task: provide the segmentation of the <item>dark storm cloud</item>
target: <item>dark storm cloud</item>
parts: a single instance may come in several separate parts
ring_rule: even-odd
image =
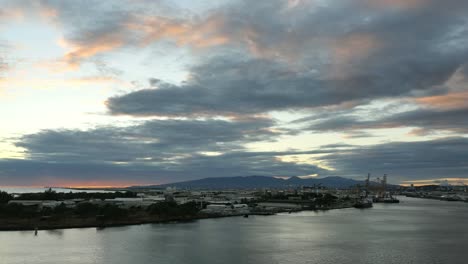
[[[209,63],[196,68],[197,72],[193,72],[193,81],[181,86],[177,86],[159,82],[158,89],[146,89],[125,95],[110,98],[107,104],[112,114],[176,116],[231,115],[253,114],[263,112],[267,110],[275,110],[286,109],[294,106],[301,107],[308,106],[314,103],[319,104],[327,104],[327,98],[317,96],[322,92],[320,88],[325,82],[312,79],[308,77],[301,77],[281,66],[266,60],[240,61],[234,61],[230,59],[215,59]]]
[[[423,108],[404,112],[386,117],[370,121],[363,121],[356,115],[341,116],[318,120],[313,124],[305,128],[306,130],[319,131],[335,131],[356,132],[357,130],[370,129],[409,127],[415,127],[427,130],[435,130],[450,131],[460,133],[468,133],[468,108],[454,109],[431,109]]]
[[[271,153],[250,155],[244,152],[239,155],[228,155],[212,156],[194,155],[182,159],[177,162],[159,163],[140,163],[114,164],[98,162],[48,162],[44,161],[4,159],[0,161],[0,181],[15,185],[27,185],[42,184],[50,182],[92,182],[117,183],[121,182],[142,183],[164,183],[209,177],[221,177],[254,175],[275,176],[289,176],[306,175],[326,172],[324,170],[312,165],[283,162],[276,159]]]
[[[139,125],[124,127],[105,127],[85,131],[73,130],[46,130],[35,134],[25,135],[15,145],[26,149],[30,158],[36,160],[75,162],[89,161],[116,162],[137,162],[147,160],[162,162],[169,162],[201,152],[219,152],[239,150],[243,149],[243,144],[255,141],[268,141],[273,140],[277,134],[269,130],[273,122],[267,119],[252,119],[233,122],[218,120],[207,120],[203,121],[191,120],[160,120],[148,121]]]
[[[465,16],[468,6],[464,1],[415,1],[413,5],[405,4],[401,1],[383,1],[380,5],[367,0],[355,1],[298,1],[296,6],[285,1],[276,0],[272,1],[236,1],[197,16],[182,15],[176,16],[176,12],[162,12],[170,8],[157,1],[138,1],[133,5],[119,5],[109,1],[40,1],[35,6],[51,12],[51,19],[63,26],[66,32],[64,39],[75,47],[65,58],[71,65],[77,65],[82,60],[120,48],[141,48],[142,42],[173,41],[179,45],[204,46],[220,46],[229,50],[237,50],[236,59],[226,54],[206,60],[191,69],[191,74],[197,77],[183,85],[169,90],[168,85],[160,84],[166,89],[146,90],[125,96],[112,98],[109,102],[112,112],[136,115],[172,115],[191,115],[200,114],[255,113],[292,108],[314,107],[366,100],[387,96],[422,95],[446,92],[441,85],[467,58],[466,20]],[[32,6],[23,1],[23,8]],[[243,74],[234,74],[244,68]]]
[[[441,178],[450,177],[466,177],[466,170],[468,166],[468,157],[466,151],[468,144],[468,138],[448,138],[430,141],[416,142],[395,142],[364,147],[345,145],[328,146],[314,151],[284,152],[230,152],[217,156],[191,155],[172,162],[130,162],[122,164],[108,163],[98,160],[94,162],[56,162],[40,160],[0,160],[0,179],[17,184],[23,184],[53,179],[62,180],[88,180],[115,181],[124,180],[136,182],[167,182],[208,177],[215,177],[249,175],[284,176],[307,175],[317,173],[321,175],[343,175],[357,178],[364,177],[369,171],[375,176],[389,174],[393,183],[409,179],[415,180],[437,177]],[[290,155],[302,155],[305,154],[322,154],[316,159],[336,169],[332,172],[312,165],[283,162],[275,158]],[[104,149],[102,155],[108,155]]]
[[[268,130],[274,122],[264,119],[253,119],[234,122],[216,120],[195,121],[189,120],[179,120],[149,121],[139,125],[120,128],[114,127],[106,127],[86,131],[64,130],[48,130],[24,136],[15,144],[25,149],[27,156],[26,160],[5,159],[0,161],[0,179],[13,184],[33,184],[47,181],[80,182],[92,181],[113,182],[121,181],[153,183],[177,181],[205,177],[214,177],[248,175],[286,176],[303,175],[325,172],[326,171],[315,166],[281,161],[276,157],[293,154],[320,154],[333,152],[333,146],[323,150],[300,152],[246,152],[243,145],[249,142],[261,140],[273,140],[277,134]]]
[[[393,181],[396,182],[406,179],[418,179],[456,177],[467,177],[468,159],[468,153],[466,150],[468,146],[468,138],[446,138],[431,141],[413,142],[395,142],[366,147],[357,147],[348,151],[343,151],[322,157],[323,161],[337,169],[337,171],[350,175],[360,176],[364,177],[369,172],[380,176],[385,173],[390,174]]]
[[[218,26],[222,36],[229,36],[230,43],[245,47],[250,53],[226,53],[212,57],[191,68],[191,79],[179,86],[158,82],[158,89],[147,89],[109,98],[108,106],[112,114],[171,116],[235,115],[254,114],[277,110],[301,109],[352,103],[363,103],[377,98],[423,96],[447,93],[449,89],[443,84],[468,60],[467,37],[460,29],[468,25],[465,16],[468,5],[454,1],[447,2],[443,11],[439,11],[440,3],[430,1],[413,9],[396,12],[365,5],[366,1],[348,1],[340,2],[333,1],[328,5],[307,6],[302,9],[285,10],[284,2],[255,3],[248,1],[219,12],[223,22]],[[310,45],[304,48],[301,44]]]
[[[102,182],[105,184],[113,183],[118,184],[121,182],[148,182],[161,180],[158,177],[150,178],[158,174],[156,169],[147,169],[141,166],[134,166],[111,164],[87,162],[83,163],[75,162],[68,163],[63,161],[57,162],[49,162],[37,160],[25,159],[0,159],[0,179],[3,184],[7,183],[10,185],[27,185],[25,186],[51,184],[58,185],[62,183],[74,185],[70,183]]]

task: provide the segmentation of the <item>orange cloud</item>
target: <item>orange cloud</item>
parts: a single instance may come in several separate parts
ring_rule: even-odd
[[[223,20],[213,17],[198,23],[189,23],[161,17],[146,17],[144,18],[132,19],[123,24],[123,27],[117,32],[107,34],[81,42],[68,41],[63,39],[59,40],[59,45],[70,50],[65,56],[63,60],[67,63],[70,69],[74,69],[78,68],[82,60],[89,58],[102,53],[109,52],[126,45],[133,45],[133,40],[128,36],[136,36],[141,37],[141,41],[137,42],[142,46],[146,46],[154,42],[164,40],[172,40],[181,46],[190,46],[194,48],[202,48],[224,44],[230,41],[228,37],[220,33],[219,28]]]
[[[433,185],[445,184],[458,185],[464,185],[468,184],[468,178],[440,178],[436,179],[432,179],[418,180],[413,180],[403,181],[401,185],[404,186],[410,186],[412,183],[414,186]]]
[[[421,128],[416,128],[407,133],[408,136],[419,137],[430,135],[433,131],[427,129]]]
[[[77,69],[77,65],[70,65],[66,60],[62,58],[63,59],[46,60],[38,61],[40,62],[33,63],[33,67],[54,74],[60,74],[68,71],[72,71]]]
[[[0,19],[3,20],[19,20],[24,18],[24,11],[19,8],[2,8],[2,10],[0,10]]]
[[[382,44],[375,35],[364,33],[356,33],[330,41],[331,61],[332,62],[330,72],[331,78],[343,79],[351,73],[353,72],[353,62],[364,59],[369,56],[382,46]]]
[[[150,184],[146,182],[132,181],[125,181],[103,180],[95,180],[83,181],[75,180],[51,179],[46,181],[41,185],[50,186],[66,187],[79,188],[118,188],[131,186],[138,185]]]
[[[408,9],[412,9],[417,8],[422,6],[429,1],[425,0],[366,0],[366,2],[369,6],[381,8],[389,8]]]
[[[443,109],[449,109],[468,108],[468,91],[464,91],[462,92],[457,92],[451,93],[444,95],[433,96],[418,98],[416,100],[417,103],[422,104],[426,106]]]
[[[143,35],[142,45],[147,45],[153,42],[165,39],[174,40],[179,46],[191,46],[197,48],[201,48],[224,44],[230,40],[225,36],[219,33],[219,28],[223,21],[217,17],[213,17],[199,23],[190,23],[159,17],[147,17],[136,23],[131,23],[127,24],[128,29],[142,33]]]
[[[73,87],[91,85],[100,85],[117,83],[120,85],[130,85],[123,81],[113,77],[103,76],[90,76],[92,77],[70,78],[62,78],[40,79],[35,78],[31,79],[17,78],[6,78],[3,80],[0,79],[0,88],[2,88],[3,84],[8,85],[8,88],[15,88],[26,87],[36,89],[49,89],[67,87]]]
[[[57,9],[53,8],[49,6],[47,6],[41,5],[39,8],[39,12],[40,16],[46,19],[54,19],[58,17],[58,13]]]
[[[107,52],[115,49],[124,45],[124,41],[123,37],[118,34],[110,35],[103,35],[93,40],[88,43],[80,44],[68,42],[65,40],[60,40],[59,44],[64,47],[67,47],[72,50],[65,55],[64,59],[68,64],[72,68],[78,68],[81,61],[84,59],[92,57],[100,53]]]
[[[350,62],[353,60],[363,58],[367,56],[380,46],[378,39],[374,35],[363,33],[356,33],[338,39],[333,42],[335,42],[332,49],[334,61],[339,64],[342,64]]]
[[[257,57],[264,58],[280,58],[285,59],[289,61],[293,61],[297,58],[298,52],[297,54],[298,49],[295,49],[297,43],[293,41],[289,41],[288,43],[281,42],[277,42],[272,46],[263,45],[260,40],[261,40],[261,35],[253,28],[243,28],[238,33],[238,41],[242,43],[247,47],[251,54]],[[287,48],[291,47],[292,49]]]

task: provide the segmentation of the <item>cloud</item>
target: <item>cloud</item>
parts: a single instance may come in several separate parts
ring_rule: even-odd
[[[257,1],[235,1],[195,14],[191,12],[166,12],[160,1],[132,1],[133,5],[115,3],[111,1],[50,1],[18,2],[24,12],[39,12],[63,32],[62,44],[68,52],[60,62],[76,68],[86,61],[96,63],[100,71],[118,75],[120,70],[107,67],[106,56],[118,50],[134,51],[160,43],[169,43],[167,53],[172,48],[189,47],[196,58],[188,68],[189,77],[178,84],[165,83],[162,76],[148,76],[149,88],[109,97],[106,104],[111,115],[165,117],[128,126],[99,127],[87,130],[46,130],[20,137],[15,145],[26,150],[26,160],[0,160],[0,178],[22,183],[36,179],[108,179],[144,181],[171,181],[175,177],[187,179],[211,176],[259,175],[284,176],[319,174],[324,176],[331,172],[314,164],[286,162],[283,156],[300,155],[321,155],[322,163],[344,175],[364,175],[371,169],[404,177],[423,177],[423,173],[441,174],[444,169],[448,175],[462,176],[461,168],[467,165],[455,155],[463,156],[459,147],[466,145],[464,137],[434,141],[405,143],[397,142],[373,146],[307,150],[302,153],[248,152],[245,144],[260,141],[278,140],[281,134],[272,120],[265,118],[274,111],[306,111],[314,114],[294,123],[314,132],[344,131],[349,138],[371,136],[367,129],[411,127],[413,135],[422,137],[434,130],[449,131],[460,134],[467,133],[465,67],[468,60],[467,19],[468,1],[401,0]],[[361,109],[382,100],[391,100],[404,106],[399,111],[372,113]],[[81,82],[109,81],[107,79],[80,79]],[[436,149],[441,153],[431,153],[431,148]]]
[[[5,86],[9,84],[8,80],[8,72],[14,68],[17,64],[18,63],[16,59],[11,57],[11,55],[13,48],[9,43],[0,39],[0,97],[2,94],[3,90]]]
[[[111,1],[81,1],[67,2],[50,0],[37,2],[34,6],[22,1],[17,5],[26,10],[36,10],[65,31],[64,41],[70,49],[64,59],[75,67],[83,60],[122,48],[136,49],[162,41],[172,42],[179,46],[188,46],[196,49],[221,46],[227,48],[238,48],[258,58],[285,60],[292,64],[310,68],[340,68],[343,64],[360,62],[361,73],[380,65],[367,56],[372,54],[393,60],[402,60],[401,55],[416,55],[437,55],[438,51],[429,46],[434,45],[441,39],[443,45],[448,38],[457,39],[459,43],[451,42],[460,47],[465,39],[458,34],[446,34],[462,23],[463,12],[468,6],[461,1],[449,0],[442,4],[438,1],[410,0],[406,1],[394,0],[371,1],[367,0],[349,1],[293,1],[275,0],[264,2],[239,0],[217,6],[200,13],[181,12],[180,8],[169,7],[160,1],[133,1],[131,5],[116,5]],[[397,6],[396,10],[387,8]]]
[[[332,51],[333,56],[336,64],[341,65],[350,63],[358,59],[364,58],[368,56],[381,45],[375,35],[358,33],[356,34],[351,34],[347,36],[337,39]]]
[[[157,16],[140,18],[135,21],[131,22],[126,25],[129,30],[139,32],[140,38],[140,45],[144,46],[162,40],[173,40],[177,45],[184,46],[191,46],[195,48],[202,48],[224,44],[228,42],[228,37],[220,35],[217,29],[223,21],[218,17],[210,17],[200,21],[185,21]]]
[[[369,172],[376,176],[380,176],[384,174],[389,174],[392,182],[397,182],[407,179],[415,180],[420,179],[453,177],[468,178],[466,171],[468,164],[468,158],[466,150],[468,146],[468,138],[458,137],[456,138],[447,138],[429,141],[413,142],[394,142],[365,147],[356,147],[347,151],[342,151],[321,157],[323,161],[337,169],[337,172],[341,172],[345,174],[358,176],[359,174],[363,177]]]
[[[468,178],[450,178],[446,177],[448,178],[431,179],[408,181],[403,181],[403,185],[408,186],[412,185],[416,186],[429,185],[442,185],[446,184],[455,185],[464,185],[468,184]]]
[[[219,120],[158,120],[148,121],[138,125],[123,127],[104,127],[84,131],[76,130],[45,130],[35,134],[23,135],[15,145],[27,150],[27,156],[34,160],[78,162],[82,161],[97,162],[136,162],[148,160],[160,162],[175,160],[201,152],[221,152],[239,150],[243,149],[242,145],[247,142],[267,140],[272,140],[276,133],[270,130],[273,122],[267,119],[251,119],[234,122]]]
[[[381,8],[389,8],[408,9],[414,9],[423,7],[427,4],[431,2],[431,0],[366,0],[366,1],[369,6]]]
[[[71,4],[64,4],[60,2],[50,2],[43,4],[43,9],[51,10],[55,10],[55,16],[51,18],[54,22],[62,27],[65,31],[64,38],[59,40],[59,44],[68,50],[63,59],[72,68],[78,68],[81,62],[110,52],[122,47],[128,45],[131,40],[131,34],[125,30],[125,23],[131,20],[131,10],[125,10],[123,6],[115,5],[103,1],[94,3],[74,2]]]
[[[418,67],[404,69],[405,73],[401,76],[392,76],[392,71],[385,75],[377,75],[371,74],[350,76],[344,79],[324,79],[313,73],[296,72],[277,62],[263,59],[254,59],[240,60],[229,57],[217,57],[193,68],[191,72],[191,79],[179,86],[166,83],[159,82],[157,88],[141,90],[127,94],[109,98],[107,105],[112,114],[122,114],[140,116],[191,116],[244,115],[259,114],[279,110],[293,110],[360,103],[379,98],[411,96],[413,94],[432,94],[439,89],[434,87],[445,81],[455,67],[446,70],[436,69],[426,69],[426,63],[423,57]],[[394,68],[395,75],[401,75],[401,70]],[[430,80],[426,79],[431,75]]]
[[[5,78],[6,82],[9,87],[28,86],[26,87],[43,89],[50,88],[60,88],[70,86],[84,86],[88,85],[119,84],[124,86],[129,84],[114,77],[104,76],[93,76],[85,76],[73,78],[52,79],[42,78],[31,78],[27,79],[23,78]]]
[[[156,42],[170,41],[180,46],[187,46],[198,49],[223,44],[228,41],[216,28],[219,22],[215,16],[210,16],[190,19],[186,17],[178,18],[171,14],[164,13],[168,8],[160,1],[134,1],[129,5],[116,5],[111,1],[94,1],[78,2],[49,1],[43,0],[31,5],[26,2],[17,3],[18,8],[33,13],[37,13],[64,32],[64,37],[57,42],[68,51],[61,61],[68,63],[71,69],[77,69],[82,62],[111,53],[123,48],[137,49],[148,46]]]
[[[8,69],[8,65],[4,60],[4,59],[0,57],[0,74],[6,70]]]
[[[32,147],[30,142],[24,144],[30,146],[29,151],[40,152],[41,149],[48,151],[46,155],[31,157],[25,160],[0,159],[0,179],[15,184],[43,184],[50,182],[81,182],[92,181],[104,183],[108,182],[160,183],[207,177],[220,177],[246,175],[287,176],[299,176],[315,174],[322,175],[339,175],[357,178],[363,177],[369,172],[376,176],[389,174],[392,184],[405,180],[416,180],[431,177],[443,178],[448,177],[466,178],[467,157],[465,150],[468,146],[468,139],[460,137],[417,142],[394,142],[365,147],[348,145],[324,146],[319,149],[307,151],[267,152],[248,152],[244,150],[237,151],[233,150],[217,155],[206,155],[194,151],[201,146],[193,146],[193,140],[187,145],[183,142],[176,147],[157,147],[149,143],[151,139],[146,139],[148,145],[143,148],[133,146],[135,142],[112,137],[104,142],[90,139],[97,136],[88,135],[89,140],[82,136],[73,141],[62,140],[59,136],[54,135],[53,140],[43,140]],[[314,164],[306,162],[287,162],[284,158],[292,156],[298,157],[312,155]],[[122,157],[111,153],[119,152],[119,143],[127,146],[127,156],[119,162],[114,161]],[[134,159],[142,155],[150,155],[155,159]],[[38,144],[52,144],[52,148],[39,148]],[[181,156],[163,157],[170,152],[172,156],[177,151]],[[182,155],[183,148],[191,150]],[[96,144],[95,148],[91,149],[88,144]],[[84,154],[89,158],[83,159],[79,156]],[[324,168],[334,168],[330,171]],[[139,152],[132,152],[138,148]],[[105,162],[112,159],[114,162]]]
[[[74,185],[109,185],[113,184],[118,185],[150,184],[165,183],[210,177],[222,177],[256,175],[275,176],[287,176],[308,175],[325,171],[313,165],[299,164],[277,160],[274,156],[248,155],[244,157],[224,154],[219,156],[212,156],[198,155],[187,158],[181,159],[179,163],[155,164],[148,163],[142,164],[107,163],[77,162],[50,162],[30,160],[4,159],[0,160],[0,179],[11,185],[58,185],[62,183],[67,186]]]
[[[298,164],[279,160],[276,156],[292,154],[288,152],[248,152],[243,146],[250,142],[275,140],[278,134],[268,129],[275,124],[268,119],[250,119],[237,121],[209,120],[151,120],[138,125],[123,127],[103,127],[85,131],[75,130],[47,130],[24,136],[18,139],[16,146],[25,149],[26,156],[24,160],[4,159],[0,161],[0,178],[10,184],[45,184],[49,182],[79,182],[96,181],[101,183],[110,182],[121,184],[122,182],[151,183],[167,182],[205,177],[249,175],[286,176],[307,175],[326,171],[310,164]],[[295,154],[316,153],[329,153],[329,149]]]
[[[81,163],[51,162],[17,159],[0,159],[0,179],[9,185],[28,186],[83,186],[94,185],[96,186],[123,185],[127,186],[136,183],[146,183],[157,182],[158,178],[153,176],[158,172],[154,170],[134,166],[132,167],[114,164]]]
[[[241,1],[217,11],[218,22],[208,32],[229,38],[229,45],[223,48],[211,49],[214,55],[206,56],[189,69],[191,77],[179,86],[161,82],[155,87],[109,98],[108,105],[111,113],[141,116],[188,116],[249,115],[281,110],[299,110],[328,106],[363,104],[380,98],[426,97],[445,94],[450,90],[445,84],[468,59],[468,50],[464,44],[468,39],[458,29],[465,26],[463,10],[467,10],[468,5],[449,0],[443,12],[437,11],[438,2],[429,1],[411,12],[388,11],[372,8],[362,2],[348,1],[333,1],[325,5],[308,3],[299,10],[294,8],[286,10],[285,1],[273,1],[266,3]],[[386,1],[381,3],[400,5],[399,1]],[[177,28],[171,34],[177,35],[185,30]]]
[[[20,9],[9,3],[2,3],[2,10],[0,10],[0,21],[5,22],[3,21],[18,20],[24,18],[24,12]]]
[[[263,60],[235,61],[228,59],[217,58],[197,67],[192,73],[192,80],[185,84],[178,86],[160,82],[157,89],[147,89],[124,95],[109,98],[107,104],[111,113],[115,114],[177,116],[203,116],[256,114],[271,110],[290,108],[294,103],[298,107],[311,104],[310,100],[320,103],[319,98],[313,99],[314,94],[307,94],[307,90],[317,89],[320,82],[306,77],[294,77],[295,73],[289,71],[280,65]]]
[[[454,109],[467,107],[468,97],[468,91],[461,92],[457,92],[440,95],[417,98],[416,101],[421,104],[427,106],[442,109]]]
[[[420,136],[428,134],[432,131],[451,131],[462,135],[468,131],[468,120],[465,118],[468,113],[468,108],[465,103],[462,108],[450,108],[446,109],[434,108],[419,108],[412,110],[405,111],[393,114],[390,113],[384,116],[370,120],[363,119],[359,115],[353,114],[341,115],[323,118],[315,116],[316,119],[312,118],[301,120],[306,122],[313,123],[303,128],[307,130],[320,131],[330,131],[351,133],[355,133],[360,130],[411,127],[418,129],[411,131],[411,135],[416,135]]]
[[[86,43],[86,45],[72,43],[68,43],[64,40],[61,41],[61,46],[68,47],[71,51],[66,54],[64,60],[72,69],[78,68],[81,62],[86,59],[91,58],[99,54],[110,51],[122,46],[124,44],[122,40],[118,36],[106,35],[101,36],[97,37],[91,42]]]

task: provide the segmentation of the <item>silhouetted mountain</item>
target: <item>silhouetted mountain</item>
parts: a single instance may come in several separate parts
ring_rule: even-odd
[[[360,181],[337,176],[333,176],[322,178],[307,178],[303,179],[298,177],[292,177],[288,179],[283,179],[264,176],[247,176],[243,177],[240,176],[236,177],[229,177],[207,178],[196,180],[181,182],[160,185],[144,186],[134,186],[140,188],[162,188],[171,187],[193,189],[243,189],[266,188],[279,188],[303,186],[311,186],[320,184],[325,187],[332,188],[346,188],[354,186],[358,184],[364,185],[364,181]]]

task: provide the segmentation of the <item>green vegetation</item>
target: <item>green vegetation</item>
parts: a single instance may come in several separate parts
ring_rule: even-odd
[[[27,193],[21,194],[14,200],[55,200],[57,201],[71,199],[83,199],[87,200],[92,199],[100,199],[105,200],[103,199],[126,198],[132,198],[137,197],[137,193],[129,191],[123,192],[96,193],[79,192],[59,193],[53,190],[49,189],[42,193]]]
[[[9,203],[7,202],[13,199],[13,196],[7,193],[8,192],[0,191],[0,204]]]
[[[20,204],[0,204],[0,217],[5,218],[30,218],[38,215],[37,208],[38,207],[30,206],[24,206]]]
[[[28,229],[34,228],[38,226],[42,228],[56,228],[90,226],[99,226],[142,223],[172,220],[192,219],[197,217],[200,210],[195,202],[180,205],[172,201],[162,202],[153,204],[148,207],[135,206],[128,208],[124,208],[112,203],[83,201],[77,202],[74,206],[63,202],[57,206],[53,207],[34,205],[25,205],[18,203],[8,203],[9,201],[14,200],[12,196],[5,192],[0,192],[0,229],[5,230]],[[33,193],[23,194],[15,199],[28,200],[50,200],[73,199],[109,199],[119,197],[134,197],[137,195],[131,192],[101,193],[57,193],[51,190],[48,190],[43,193]]]
[[[317,203],[315,204],[329,206],[331,205],[338,200],[338,198],[331,194],[327,193],[324,195],[318,196],[315,201]]]
[[[162,202],[151,205],[147,209],[148,213],[152,215],[159,215],[169,217],[182,217],[193,216],[197,214],[200,209],[195,202],[191,202],[183,204],[178,205],[177,203],[173,202]]]
[[[124,209],[112,204],[107,204],[100,206],[90,203],[79,203],[72,213],[80,217],[90,217],[99,216],[105,219],[120,219],[129,216],[129,209]]]
[[[312,201],[318,205],[329,205],[337,201],[339,198],[329,193],[325,193],[325,194],[320,193],[316,194],[317,193],[289,194],[280,193],[274,194],[268,193],[264,195],[263,194],[262,200],[265,201],[272,200],[299,201]]]

